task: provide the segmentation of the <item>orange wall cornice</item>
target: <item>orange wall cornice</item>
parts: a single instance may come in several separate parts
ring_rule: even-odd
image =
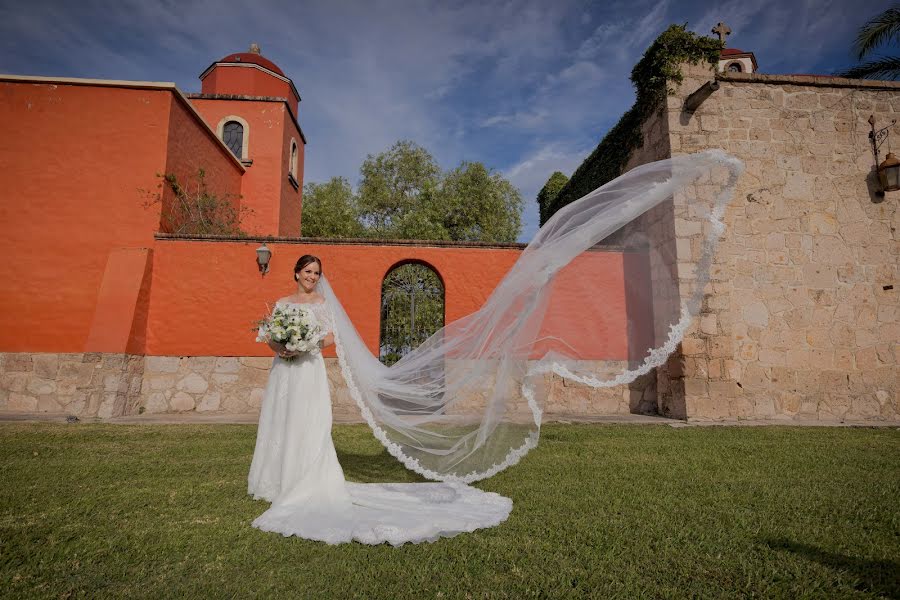
[[[450,248],[474,248],[523,250],[529,245],[525,243],[503,243],[468,241],[418,240],[400,239],[340,238],[293,237],[287,236],[249,236],[245,237],[210,235],[195,235],[160,233],[156,233],[155,238],[159,240],[187,241],[232,242],[249,242],[309,245],[351,245],[427,247]],[[590,248],[589,252],[633,253],[641,250],[615,245],[603,245]]]
[[[291,121],[301,138],[304,144],[308,144],[304,133],[299,125],[297,115],[295,115],[289,102],[283,98],[270,96],[258,96],[231,94],[214,94],[190,93],[185,95],[188,99],[215,100],[252,101],[271,102],[277,102],[285,104],[288,112],[292,117]]]
[[[241,173],[246,171],[244,165],[238,160],[197,111],[188,98],[171,82],[154,82],[73,78],[34,76],[25,76],[5,74],[0,74],[0,81],[4,81],[20,83],[47,84],[102,87],[112,87],[130,89],[169,90],[179,102],[186,107],[189,113],[209,138],[213,140],[219,151],[235,164],[239,168]]]
[[[253,63],[221,62],[215,62],[208,67],[198,78],[202,81],[215,67],[224,67],[253,68],[257,69],[273,77],[289,84],[298,104],[302,100],[292,80],[285,76],[277,73],[258,64]]]
[[[427,240],[385,239],[357,238],[323,238],[279,236],[252,236],[244,237],[209,235],[195,235],[160,233],[156,233],[155,238],[161,240],[185,241],[234,242],[285,243],[307,245],[311,244],[322,245],[351,245],[429,247],[505,249],[521,250],[528,246],[523,243],[503,243]],[[603,247],[602,250],[618,252],[622,250],[614,247]]]

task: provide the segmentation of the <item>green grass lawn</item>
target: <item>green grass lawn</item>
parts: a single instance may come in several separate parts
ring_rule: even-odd
[[[556,597],[689,598],[900,598],[900,431],[893,429],[704,427],[553,425],[543,428],[541,446],[516,466],[477,486],[512,497],[515,509],[502,526],[428,544],[402,546],[329,545],[260,532],[249,525],[268,505],[246,496],[246,480],[256,429],[250,425],[151,426],[4,424],[0,426],[0,594],[4,597],[122,597],[501,598]],[[335,426],[334,437],[347,478],[358,481],[418,481],[387,454],[364,426]]]

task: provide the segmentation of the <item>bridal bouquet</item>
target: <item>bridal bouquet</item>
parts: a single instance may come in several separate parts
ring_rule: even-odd
[[[276,306],[270,315],[260,321],[256,341],[263,342],[270,340],[284,345],[287,350],[293,352],[319,352],[319,342],[324,338],[326,333],[321,328],[312,312],[302,306],[294,305]]]

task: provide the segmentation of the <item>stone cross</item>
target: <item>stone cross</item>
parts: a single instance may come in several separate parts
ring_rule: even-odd
[[[726,36],[731,33],[731,29],[723,22],[719,22],[716,27],[712,28],[712,32],[718,35],[721,42],[724,44],[726,40]]]
[[[251,43],[249,50],[249,52],[255,54],[259,54],[261,53],[259,45],[255,43]]]

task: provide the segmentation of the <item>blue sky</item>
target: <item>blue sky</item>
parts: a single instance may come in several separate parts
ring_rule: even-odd
[[[184,92],[200,91],[199,74],[215,60],[255,43],[294,80],[301,96],[299,119],[307,138],[305,181],[323,181],[338,174],[357,184],[359,167],[367,154],[383,151],[398,139],[411,139],[428,149],[445,169],[455,167],[461,160],[480,161],[501,172],[519,188],[525,200],[523,241],[530,240],[537,228],[536,193],[555,169],[570,174],[634,100],[629,71],[655,36],[673,22],[705,34],[721,19],[733,29],[727,45],[754,52],[762,73],[831,73],[852,63],[849,49],[859,26],[889,5],[883,0],[726,0],[721,2],[540,0],[529,2],[389,0],[312,2],[268,0],[146,0],[18,1],[0,0],[0,73],[173,82]]]

